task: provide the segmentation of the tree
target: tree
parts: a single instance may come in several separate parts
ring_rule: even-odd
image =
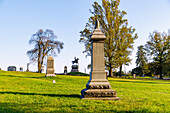
[[[145,49],[143,45],[139,46],[138,45],[138,50],[136,54],[137,55],[136,58],[137,56],[136,62],[136,66],[139,66],[141,69],[141,73],[138,75],[141,75],[149,73],[148,66],[148,61],[146,55],[147,55]]]
[[[131,55],[131,54],[133,47],[134,40],[137,39],[137,35],[136,33],[134,37],[132,34],[134,33],[135,29],[132,29],[132,27],[129,27],[128,29],[127,22],[125,26],[124,24],[121,29],[120,27],[120,34],[119,32],[120,37],[119,35],[117,42],[118,40],[117,46],[118,44],[117,49],[117,53],[116,53],[118,57],[117,60],[116,60],[119,67],[119,76],[121,76],[122,68],[123,64],[125,65],[129,65],[129,63],[130,63],[132,59],[131,60],[129,56]]]
[[[109,71],[109,75],[112,76],[113,76],[112,68],[122,67],[123,64],[127,64],[131,61],[129,57],[129,56],[131,53],[131,49],[133,48],[132,44],[133,44],[135,39],[137,38],[137,34],[136,33],[133,37],[133,33],[136,31],[132,27],[128,27],[128,23],[127,19],[123,19],[126,14],[126,12],[124,11],[120,11],[118,8],[120,1],[121,0],[110,0],[112,1],[106,0],[102,0],[102,6],[101,6],[96,2],[94,2],[93,6],[92,4],[94,11],[91,11],[92,16],[89,19],[88,23],[86,23],[85,29],[81,31],[80,30],[81,37],[79,41],[80,42],[84,43],[85,47],[85,51],[82,52],[87,53],[87,57],[91,55],[91,42],[90,38],[92,33],[93,33],[95,22],[96,19],[98,19],[100,23],[101,27],[100,25],[102,31],[106,37],[104,48],[105,54],[105,63],[106,69],[110,70]]]
[[[163,68],[163,64],[167,61],[168,61],[169,57],[168,54],[170,53],[168,53],[170,45],[170,32],[169,30],[169,34],[157,32],[156,31],[152,33],[151,33],[149,37],[150,39],[145,46],[146,46],[146,47],[148,53],[151,57],[155,63],[156,63],[159,68],[160,79],[164,79],[162,77]]]
[[[34,45],[34,48],[28,51],[27,50],[27,54],[32,62],[37,62],[38,64],[38,73],[41,73],[41,69],[43,64],[44,58],[49,55],[55,56],[57,55],[55,51],[56,49],[59,54],[60,52],[60,50],[63,49],[63,42],[57,41],[56,38],[57,38],[55,34],[54,34],[52,30],[48,30],[48,29],[45,31],[44,32],[41,28],[37,33],[33,34],[30,40],[29,39],[29,44],[32,45]]]

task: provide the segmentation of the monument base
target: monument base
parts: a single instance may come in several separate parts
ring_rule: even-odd
[[[118,97],[108,97],[96,98],[85,98],[81,96],[83,95],[79,96],[82,98],[80,99],[93,100],[112,100],[110,101],[116,100],[120,100],[120,98]]]
[[[49,74],[45,75],[45,77],[56,77],[56,75],[54,74]]]
[[[84,99],[90,99],[105,100],[120,100],[119,96],[118,98],[117,96],[117,92],[116,91],[111,89],[111,86],[107,79],[96,79],[92,80],[88,80],[90,81],[86,84],[86,89],[83,89],[81,92],[81,98]]]
[[[77,69],[72,69],[71,72],[79,72],[79,70]]]
[[[79,66],[77,65],[72,65],[71,73],[72,72],[79,72]]]
[[[89,99],[104,100],[120,100],[119,96],[118,98],[117,95],[117,94],[115,90],[109,89],[83,89],[81,92],[82,95],[81,96],[82,99]]]

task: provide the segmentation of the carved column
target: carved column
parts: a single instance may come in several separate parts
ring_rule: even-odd
[[[91,68],[90,79],[89,81],[86,85],[86,89],[83,89],[81,92],[82,95],[81,96],[82,99],[91,99],[114,100],[119,100],[119,96],[118,98],[117,95],[116,91],[111,89],[111,86],[107,79],[107,76],[105,71],[105,67],[104,50],[104,41],[106,38],[102,32],[101,31],[99,26],[99,22],[97,20],[96,23],[95,29],[91,37],[92,43],[92,49],[91,64]]]

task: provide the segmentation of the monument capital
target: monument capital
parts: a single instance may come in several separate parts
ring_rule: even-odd
[[[103,34],[100,28],[99,22],[100,21],[96,20],[95,29],[91,37],[91,40],[102,40],[106,39],[105,35]]]

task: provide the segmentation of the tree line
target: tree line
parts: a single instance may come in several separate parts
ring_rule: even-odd
[[[100,24],[101,31],[103,32],[106,37],[104,44],[105,63],[105,67],[109,72],[109,76],[113,76],[113,69],[119,69],[119,76],[123,75],[122,74],[122,66],[130,64],[132,60],[130,57],[134,48],[134,42],[138,37],[137,33],[135,33],[135,28],[134,28],[128,24],[128,19],[124,18],[127,13],[123,10],[119,10],[120,0],[102,0],[102,6],[96,2],[92,3],[93,10],[90,10],[91,15],[88,20],[86,24],[84,29],[80,33],[80,38],[79,42],[84,44],[85,48],[84,52],[87,56],[91,56],[91,36],[94,30],[96,20],[99,20]],[[136,64],[137,66],[136,70],[140,70],[140,75],[151,73],[160,74],[160,78],[162,78],[162,74],[170,74],[170,48],[169,50],[170,31],[167,33],[161,33],[156,31],[151,33],[149,37],[149,41],[147,41],[145,45],[138,46],[138,50],[136,54],[137,55]],[[56,36],[52,30],[48,30],[44,31],[40,29],[34,34],[32,36],[29,42],[34,48],[26,52],[32,62],[37,62],[38,72],[41,73],[42,66],[45,58],[50,55],[55,56],[60,52],[63,48],[64,43],[57,40]]]
[[[128,20],[124,17],[127,13],[124,11],[119,10],[118,5],[119,7],[120,1],[121,0],[102,0],[102,5],[100,5],[96,2],[92,5],[93,9],[94,10],[90,10],[91,16],[86,24],[85,28],[81,31],[80,30],[81,37],[79,41],[80,43],[84,43],[85,49],[83,52],[87,54],[87,56],[91,56],[91,42],[90,38],[92,33],[93,33],[95,24],[94,22],[98,19],[100,23],[102,32],[105,34],[106,38],[104,46],[105,56],[105,64],[106,70],[110,71],[109,72],[109,76],[113,76],[113,69],[118,69],[119,67],[119,76],[121,76],[122,69],[122,65],[129,65],[129,63],[133,60],[129,58],[132,53],[133,47],[134,42],[138,37],[137,33],[135,33],[135,29],[131,26],[128,25]],[[150,72],[148,69],[150,63],[150,70],[154,70],[154,66],[159,68],[158,71],[159,69],[160,78],[162,78],[162,71],[166,69],[164,69],[165,63],[167,67],[170,67],[169,62],[169,43],[170,35],[165,33],[154,32],[149,35],[150,39],[145,46],[139,46],[138,48],[136,64],[141,68],[142,68],[142,74],[144,74]],[[149,55],[151,60],[152,58],[152,62],[148,63],[148,57]],[[169,73],[168,71],[166,70],[168,74]]]
[[[168,33],[161,33],[157,31],[150,33],[149,39],[144,46],[142,45],[138,46],[138,50],[136,56],[137,54],[136,65],[139,66],[132,71],[136,71],[137,74],[142,75],[150,74],[155,74],[160,75],[160,79],[162,79],[164,74],[165,75],[170,76],[170,29]]]

